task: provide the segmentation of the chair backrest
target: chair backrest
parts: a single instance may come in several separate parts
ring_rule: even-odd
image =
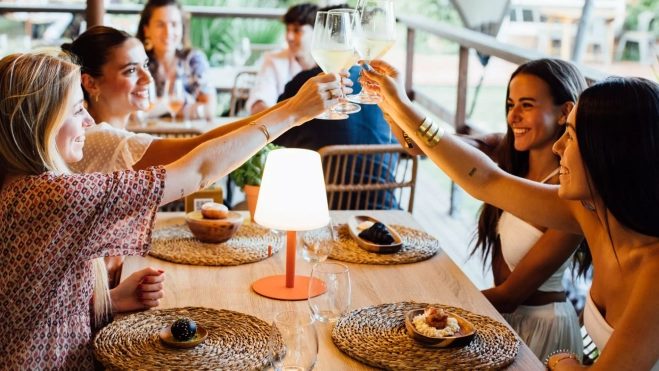
[[[251,71],[243,71],[238,73],[235,79],[234,86],[231,92],[231,98],[229,116],[234,117],[243,109],[247,99],[249,98],[251,88],[254,84],[257,72]]]
[[[651,11],[643,11],[638,15],[637,22],[638,20],[637,27],[637,31],[648,32],[650,31],[650,26],[652,21],[655,17],[655,13]]]
[[[402,209],[401,204],[407,204],[407,211],[412,212],[413,207],[418,165],[418,157],[407,154],[399,144],[385,144],[381,145],[335,145],[323,147],[319,150],[322,160],[329,206],[332,210],[385,209]]]
[[[599,351],[597,347],[592,340],[585,329],[583,317],[584,313],[582,310],[579,316],[579,320],[580,328],[584,346],[582,364],[587,366],[595,363],[599,356]]]

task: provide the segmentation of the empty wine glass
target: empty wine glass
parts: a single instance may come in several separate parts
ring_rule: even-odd
[[[317,360],[318,348],[318,338],[316,329],[314,316],[308,313],[296,311],[279,312],[275,315],[269,340],[269,350],[268,357],[275,371],[309,371],[313,369]]]
[[[243,37],[240,42],[236,46],[232,53],[233,62],[236,67],[243,67],[251,55],[251,47],[249,38]]]
[[[305,261],[315,263],[325,261],[331,252],[337,239],[336,233],[334,230],[331,218],[329,223],[321,228],[300,232],[302,240],[301,247],[301,253],[302,257]]]
[[[394,13],[394,5],[392,0],[360,0],[357,7],[354,28],[354,35],[352,39],[356,50],[364,61],[368,63],[375,59],[381,59],[395,43],[396,37],[396,25]],[[378,94],[368,94],[363,88],[359,95],[349,95],[345,98],[352,102],[364,104],[377,104],[383,100]]]
[[[335,111],[340,113],[347,114],[357,113],[357,112],[361,111],[361,107],[356,104],[347,102],[343,102],[334,107]],[[353,31],[352,35],[354,36],[354,28],[356,11],[353,9],[346,8],[344,9],[334,9],[329,11],[329,13],[342,13],[347,14],[349,19],[351,32]],[[351,67],[355,65],[360,58],[360,57],[356,50],[353,50],[353,56],[349,59],[343,69],[350,71]]]
[[[168,110],[171,116],[172,122],[174,122],[177,113],[181,111],[181,110],[185,104],[185,92],[182,80],[176,79],[172,87],[166,86]]]
[[[351,291],[350,275],[347,266],[338,263],[322,262],[314,265],[311,275],[311,279],[309,285],[309,291],[308,304],[316,319],[322,322],[336,322],[343,315],[347,312],[350,303]],[[326,290],[320,295],[314,296],[318,291],[322,291],[325,286]]]
[[[341,13],[317,12],[317,14],[314,28],[311,54],[316,62],[325,73],[339,73],[354,55],[354,49],[351,43],[351,28],[349,14]],[[318,119],[331,120],[341,120],[349,118],[346,114],[336,112],[333,106],[328,111],[317,117]],[[344,97],[341,91],[340,98]]]

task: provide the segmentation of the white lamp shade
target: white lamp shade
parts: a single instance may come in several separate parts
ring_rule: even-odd
[[[329,213],[320,155],[316,152],[308,150],[287,148],[275,150],[268,153],[260,189],[254,218],[257,223],[265,227],[290,231],[303,231],[319,228],[329,223],[330,218]]]

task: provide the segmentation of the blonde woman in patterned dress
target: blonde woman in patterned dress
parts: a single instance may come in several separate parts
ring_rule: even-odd
[[[256,124],[239,129],[221,138],[202,144],[180,159],[166,166],[158,166],[138,171],[129,170],[105,174],[70,174],[67,164],[81,160],[85,138],[84,129],[94,123],[84,107],[79,66],[71,62],[67,55],[54,52],[34,52],[7,56],[0,61],[0,147],[0,278],[0,370],[68,369],[93,370],[90,321],[88,309],[94,282],[91,260],[100,257],[118,255],[145,255],[151,246],[151,233],[158,206],[189,194],[222,177],[245,161],[263,146],[290,128],[304,123],[338,102],[341,86],[338,75],[327,75],[313,79],[283,107],[261,118]]]

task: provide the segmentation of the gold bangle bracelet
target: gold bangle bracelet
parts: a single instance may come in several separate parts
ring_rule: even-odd
[[[431,127],[434,123],[429,117],[426,117],[422,123],[417,130],[416,133],[419,137],[423,138],[426,133]]]
[[[433,122],[432,126],[430,128],[423,137],[423,140],[427,142],[431,140],[432,138],[436,136],[440,129],[439,125],[438,125]]]
[[[261,125],[259,129],[262,131],[266,138],[266,141],[269,142],[270,136],[270,135],[267,129],[264,125]]]
[[[558,363],[559,363],[564,360],[569,359],[573,359],[577,361],[579,361],[575,355],[571,354],[568,355],[562,358],[560,358],[551,366],[550,370],[554,370]]]
[[[426,142],[429,147],[431,148],[435,146],[439,143],[443,136],[445,132],[445,130],[440,126],[439,125],[439,129],[435,136]]]

